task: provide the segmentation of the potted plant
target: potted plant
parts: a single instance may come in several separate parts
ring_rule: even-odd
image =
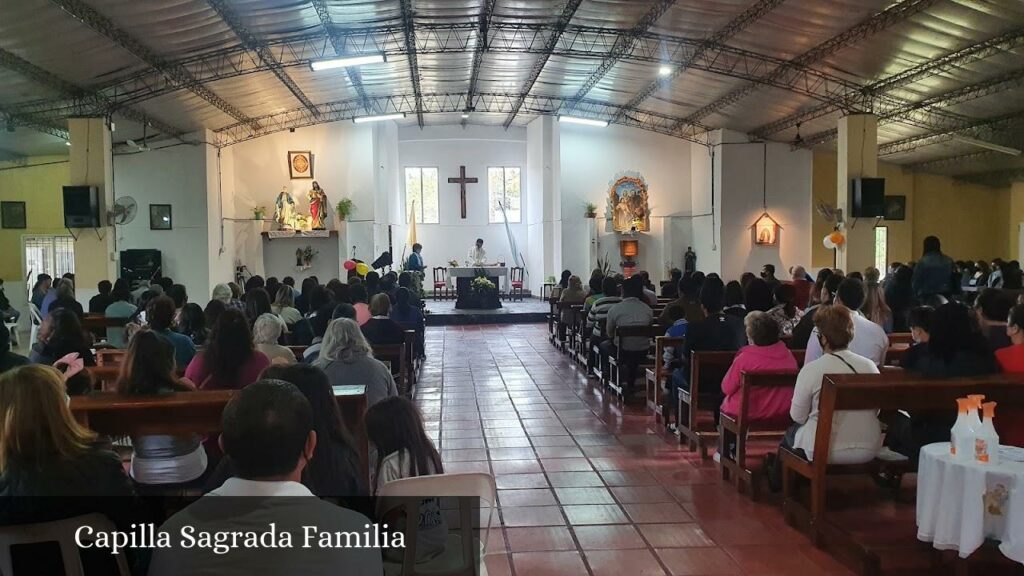
[[[355,206],[353,202],[350,198],[343,198],[336,204],[336,211],[340,221],[345,221],[355,210]]]
[[[253,220],[263,220],[265,216],[266,212],[265,206],[259,205],[252,208],[253,216]]]
[[[585,203],[585,217],[588,218],[593,219],[597,217],[597,205],[591,202]]]

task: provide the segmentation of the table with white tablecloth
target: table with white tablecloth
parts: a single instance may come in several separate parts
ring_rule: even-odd
[[[1005,556],[1015,561],[1024,563],[1024,461],[1024,450],[1005,447],[1001,449],[1000,463],[996,465],[956,460],[950,453],[949,443],[936,443],[921,448],[917,487],[917,523],[919,540],[932,543],[937,550],[956,550],[961,558],[966,558],[983,544],[987,538],[1001,542],[999,548]]]

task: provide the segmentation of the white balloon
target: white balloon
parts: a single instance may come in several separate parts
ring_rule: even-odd
[[[824,247],[831,250],[836,248],[835,244],[831,239],[830,235],[823,238],[823,243]]]

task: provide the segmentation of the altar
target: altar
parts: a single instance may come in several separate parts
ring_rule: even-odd
[[[508,268],[503,266],[483,266],[479,267],[448,267],[448,277],[454,280],[457,297],[455,308],[460,309],[496,309],[502,307],[499,296],[501,285],[501,279],[505,278],[506,290],[508,286]],[[471,284],[474,279],[481,276],[488,278],[496,288],[492,294],[478,294],[472,289]]]

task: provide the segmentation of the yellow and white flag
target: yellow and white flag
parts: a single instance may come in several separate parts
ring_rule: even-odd
[[[409,212],[409,223],[407,235],[406,244],[411,247],[413,244],[417,243],[417,236],[415,214],[415,200],[411,204],[411,208]]]

